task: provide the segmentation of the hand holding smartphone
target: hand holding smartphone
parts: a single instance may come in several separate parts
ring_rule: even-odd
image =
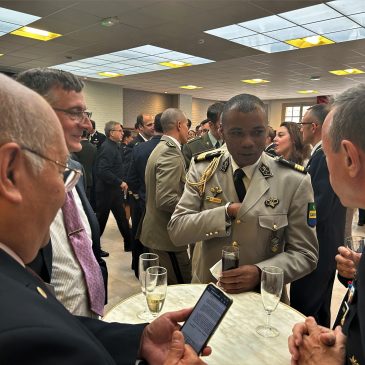
[[[184,324],[181,329],[185,339],[185,343],[189,344],[196,352],[198,354],[200,354],[217,328],[234,300],[229,297],[221,290],[213,284],[208,284],[206,288],[199,299],[192,312]]]

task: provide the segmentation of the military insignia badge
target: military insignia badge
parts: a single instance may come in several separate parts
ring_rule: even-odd
[[[269,199],[264,202],[265,206],[269,206],[274,209],[279,203],[279,199],[271,197]]]
[[[354,355],[350,358],[349,359],[349,360],[351,364],[352,365],[359,365],[359,363],[355,357]]]
[[[225,160],[224,160],[220,169],[221,171],[225,173],[227,170],[229,166],[230,162],[229,157]]]
[[[214,197],[208,196],[207,195],[206,200],[212,203],[214,203],[218,204],[222,203],[222,199]]]
[[[222,193],[222,189],[220,187],[216,186],[217,187],[212,187],[210,190],[212,194],[213,192],[213,196],[215,197],[220,194]]]
[[[273,176],[271,172],[269,167],[266,165],[262,163],[261,162],[261,166],[260,164],[259,170],[264,177],[266,178],[271,177]]]
[[[310,202],[312,203],[308,203],[307,216],[307,222],[310,227],[315,227],[317,222],[316,211],[316,207],[314,202]]]

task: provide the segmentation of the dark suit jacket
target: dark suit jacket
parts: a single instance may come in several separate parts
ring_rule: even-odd
[[[91,187],[93,184],[93,168],[96,157],[97,151],[97,147],[87,140],[81,140],[82,150],[78,152],[74,152],[72,155],[76,161],[80,162],[82,164],[85,171],[87,187]]]
[[[128,174],[131,163],[132,157],[132,152],[135,146],[145,142],[145,141],[141,136],[139,133],[130,143],[123,148],[123,170]],[[136,194],[137,192],[130,189],[132,192]]]
[[[145,143],[141,143],[136,145],[132,152],[132,156],[127,177],[127,181],[129,189],[135,193],[137,193],[145,204],[146,198],[145,171],[148,159],[151,153],[160,141],[162,135],[156,135],[150,140]]]
[[[109,324],[104,322],[83,317],[72,316],[48,291],[43,282],[31,274],[5,252],[0,249],[0,310],[3,315],[0,324],[0,364],[5,365],[21,364],[40,365],[57,365],[72,364],[83,365],[134,364],[137,355],[141,334],[145,325],[135,325]],[[39,288],[42,288],[47,297],[43,296]]]
[[[90,137],[90,142],[98,148],[101,146],[106,139],[106,136],[104,134],[97,131],[95,131],[94,135]]]
[[[111,189],[119,189],[122,194],[120,186],[125,179],[125,175],[123,165],[123,157],[121,151],[121,147],[118,143],[111,140],[107,139],[100,148],[99,148],[95,165],[96,169],[97,178],[95,192],[107,192]]]
[[[95,257],[100,266],[103,277],[106,295],[106,303],[107,301],[107,289],[108,273],[105,261],[101,258],[100,233],[98,221],[94,212],[86,196],[85,191],[84,180],[80,178],[76,186],[76,189],[78,193],[90,225],[92,237],[92,246]],[[41,249],[33,262],[27,265],[30,267],[46,282],[50,282],[52,271],[52,251],[51,240],[47,246]],[[82,166],[76,161],[69,159],[69,166],[76,169],[82,169]]]

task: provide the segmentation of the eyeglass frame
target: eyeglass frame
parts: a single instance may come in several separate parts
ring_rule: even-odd
[[[75,169],[70,167],[68,163],[65,164],[57,160],[54,160],[28,147],[24,145],[20,145],[21,149],[29,152],[47,161],[49,161],[55,163],[56,165],[61,167],[65,169],[63,173],[69,172],[71,172],[70,173],[64,181],[65,189],[66,193],[71,191],[76,185],[80,178],[83,174],[81,170]]]
[[[301,122],[296,123],[301,126],[305,125],[316,124],[318,123],[312,122],[303,122],[305,123]]]
[[[72,120],[78,120],[78,122],[81,122],[86,118],[90,119],[92,116],[92,112],[84,111],[86,110],[80,111],[74,111],[70,109],[65,109],[52,107],[53,110],[63,112],[69,115]]]

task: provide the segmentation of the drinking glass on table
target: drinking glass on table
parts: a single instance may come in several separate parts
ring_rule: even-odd
[[[222,271],[230,270],[231,269],[238,268],[239,264],[239,247],[237,246],[232,245],[230,246],[224,246],[222,249]]]
[[[283,271],[281,268],[273,266],[269,266],[262,269],[261,280],[261,296],[263,305],[265,310],[267,314],[267,320],[266,325],[261,325],[256,328],[257,333],[264,337],[275,337],[279,335],[279,331],[275,328],[271,326],[270,317],[272,312],[275,311],[280,299],[282,293],[284,276]]]
[[[154,318],[158,316],[162,309],[166,297],[167,283],[167,269],[163,267],[159,266],[151,266],[146,271],[146,295],[147,305],[151,314]]]
[[[139,279],[141,286],[142,292],[145,296],[146,295],[145,288],[146,283],[145,279],[146,275],[146,270],[150,267],[159,265],[159,258],[157,254],[151,253],[144,253],[139,256]],[[138,318],[142,319],[146,321],[150,320],[151,319],[151,315],[147,309],[145,307],[144,311],[137,314]]]

